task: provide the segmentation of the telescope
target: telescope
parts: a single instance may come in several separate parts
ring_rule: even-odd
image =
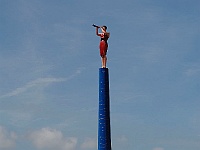
[[[100,27],[94,24],[91,26],[96,27],[100,28]]]

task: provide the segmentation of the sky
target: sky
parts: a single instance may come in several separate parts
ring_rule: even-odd
[[[97,150],[98,106],[98,78],[101,65],[101,59],[99,55],[99,38],[95,34],[95,29],[91,24],[106,25],[110,33],[107,65],[109,69],[110,89],[110,106],[112,150],[200,150],[200,144],[200,58],[200,0],[116,0],[112,1],[104,0],[99,1],[87,0],[0,0],[0,150]]]

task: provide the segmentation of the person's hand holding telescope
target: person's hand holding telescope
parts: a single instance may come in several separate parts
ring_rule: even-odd
[[[100,27],[94,24],[91,26],[95,27],[100,28]]]

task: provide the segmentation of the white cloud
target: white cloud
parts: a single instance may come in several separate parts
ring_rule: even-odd
[[[77,144],[77,138],[74,137],[66,138],[63,136],[62,132],[54,129],[48,128],[42,128],[42,129],[35,131],[30,134],[30,139],[34,145],[36,147],[40,149],[44,149],[63,150],[74,150],[76,148]]]
[[[97,140],[92,138],[86,138],[84,142],[82,143],[81,148],[84,149],[93,149],[97,148]]]
[[[58,82],[62,82],[68,80],[65,78],[39,78],[35,80],[27,83],[27,84],[14,90],[11,92],[4,95],[0,97],[1,98],[9,97],[18,95],[24,92],[33,87],[39,86],[43,86],[51,83]]]
[[[84,68],[78,68],[72,75],[66,78],[57,78],[51,77],[43,78],[39,78],[35,80],[29,82],[23,86],[18,88],[17,88],[11,92],[4,95],[0,96],[0,98],[4,98],[9,97],[16,96],[27,91],[28,89],[39,86],[46,86],[50,84],[60,82],[64,82],[69,80],[73,78],[79,74],[81,73]]]
[[[127,143],[128,142],[128,138],[125,136],[123,135],[119,137],[118,136],[117,141],[119,143]]]
[[[190,68],[186,70],[185,73],[187,76],[191,76],[198,75],[200,72],[200,68]]]
[[[164,150],[164,148],[158,147],[154,148],[152,149],[154,150]]]
[[[9,132],[6,130],[1,126],[0,127],[0,149],[13,148],[15,146],[15,142],[17,138],[16,134],[13,132]]]

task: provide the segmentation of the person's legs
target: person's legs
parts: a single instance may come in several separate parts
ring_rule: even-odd
[[[107,59],[106,55],[102,57],[102,68],[106,68],[106,65]]]

